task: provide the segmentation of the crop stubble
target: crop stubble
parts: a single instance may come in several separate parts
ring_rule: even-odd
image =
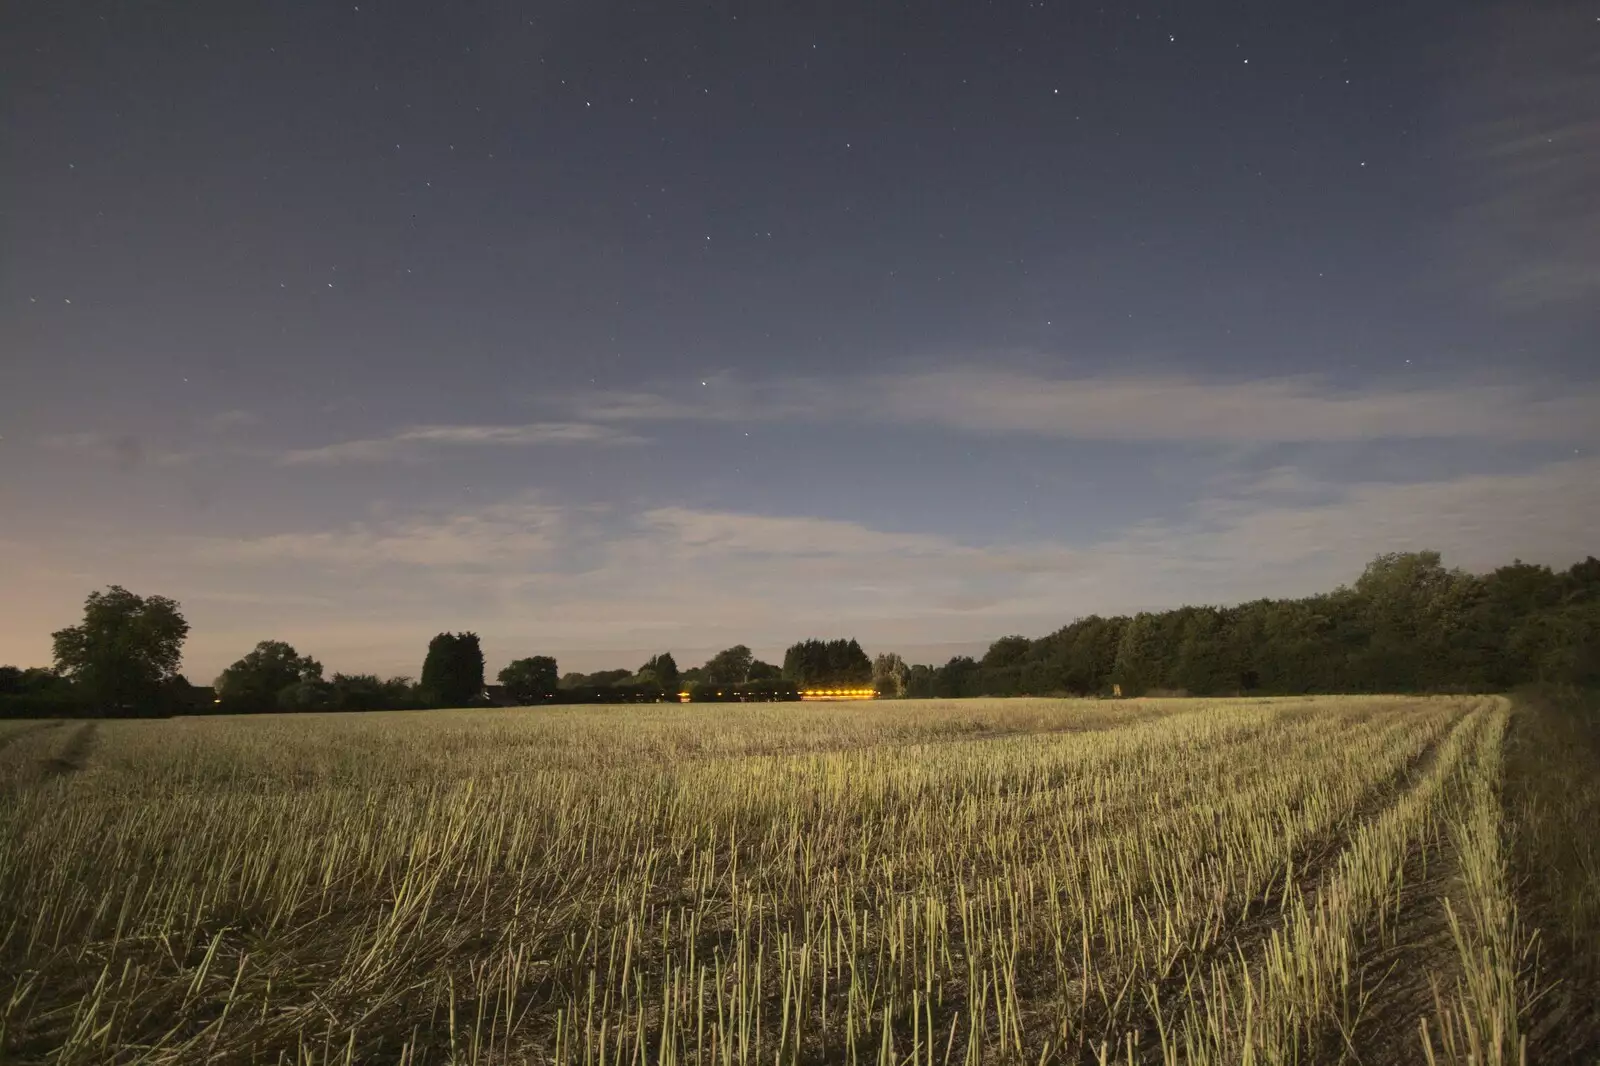
[[[1402,960],[1435,976],[1425,1029],[1411,1018],[1395,1059],[1514,1061],[1529,992],[1520,981],[1528,935],[1518,926],[1497,841],[1499,744],[1508,709],[1500,699],[1315,698],[1241,701],[996,701],[840,706],[581,708],[103,722],[90,758],[68,775],[35,774],[41,744],[71,745],[69,730],[31,732],[0,759],[11,805],[0,817],[0,971],[6,1062],[241,1062],[879,1063],[1331,1061],[1402,1039],[1370,1033],[1368,972],[1415,907],[1449,907],[1454,950]],[[1454,870],[1448,899],[1407,890],[1407,872],[1434,857]]]

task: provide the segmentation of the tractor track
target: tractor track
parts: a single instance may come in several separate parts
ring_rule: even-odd
[[[92,720],[79,725],[58,753],[40,761],[41,775],[46,779],[60,778],[81,772],[85,767],[98,739],[98,724]]]

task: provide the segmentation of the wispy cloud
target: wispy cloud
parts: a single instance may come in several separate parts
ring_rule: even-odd
[[[947,555],[954,547],[949,539],[931,534],[879,531],[854,522],[807,517],[769,516],[678,507],[652,509],[641,516],[642,526],[659,533],[683,550],[711,555],[742,554],[789,557],[898,555],[906,558]]]
[[[807,379],[754,383],[718,380],[686,395],[642,392],[589,394],[573,400],[582,417],[602,422],[698,421],[845,420],[941,427],[965,432],[1126,441],[1341,442],[1380,439],[1474,438],[1520,440],[1564,440],[1591,436],[1600,394],[1568,390],[1557,392],[1496,383],[1338,390],[1315,378],[1300,376],[1224,382],[1175,375],[1053,377],[1008,370],[958,368],[826,382]]]
[[[390,521],[354,523],[334,530],[280,533],[257,537],[191,540],[189,547],[200,560],[213,562],[310,564],[367,571],[376,566],[396,564],[413,567],[445,569],[494,567],[526,570],[548,565],[552,551],[560,545],[564,511],[560,508],[521,500],[496,504],[470,513],[449,515],[416,515]]]
[[[675,393],[642,390],[592,392],[572,398],[579,417],[603,423],[638,421],[650,422],[687,421],[732,422],[781,418],[809,419],[835,414],[851,414],[864,410],[867,402],[861,391],[871,382],[847,379],[830,383],[807,379],[788,379],[760,382],[720,375],[703,381],[699,387]]]
[[[1506,5],[1481,27],[1485,53],[1466,109],[1475,116],[1467,131],[1461,161],[1471,202],[1459,221],[1466,266],[1485,275],[1494,294],[1510,306],[1527,308],[1600,301],[1600,199],[1593,190],[1600,187],[1600,64],[1595,63],[1593,13],[1588,4],[1561,3]]]
[[[1312,570],[1332,567],[1349,571],[1380,551],[1438,547],[1456,564],[1478,569],[1500,565],[1517,557],[1565,565],[1594,550],[1591,531],[1600,525],[1600,458],[1579,457],[1512,474],[1474,475],[1410,484],[1367,482],[1345,486],[1330,501],[1313,506],[1213,499],[1195,507],[1187,524],[1172,531],[1187,551],[1241,565],[1250,560],[1293,568],[1322,559]]]
[[[1290,467],[1188,508],[1170,521],[1137,523],[1095,541],[954,537],[833,518],[674,507],[625,512],[512,501],[453,515],[428,514],[379,520],[334,529],[203,543],[190,557],[290,590],[296,580],[314,580],[317,592],[342,601],[356,640],[363,625],[411,625],[420,631],[439,618],[464,618],[508,649],[702,646],[720,639],[770,646],[811,634],[850,632],[877,646],[979,640],[1014,631],[1041,633],[1081,614],[1317,592],[1354,579],[1371,556],[1384,551],[1438,547],[1452,564],[1484,569],[1520,557],[1564,566],[1591,550],[1590,531],[1600,525],[1600,459],[1576,458],[1513,474],[1471,476],[1416,483],[1327,484]],[[395,581],[375,580],[380,565],[407,568]]]
[[[461,447],[519,447],[587,444],[613,446],[649,443],[644,437],[607,425],[590,422],[538,422],[512,425],[426,425],[411,427],[385,437],[350,440],[312,448],[291,450],[278,457],[280,465],[332,465],[348,463],[377,462],[422,456],[430,449]]]
[[[150,444],[138,435],[87,431],[49,435],[39,438],[39,445],[49,450],[114,465],[126,472],[143,466],[174,467],[187,465],[195,459],[193,453]]]
[[[202,427],[211,432],[218,433],[249,428],[260,424],[264,421],[259,414],[243,409],[223,410],[207,416],[201,422]]]
[[[906,421],[942,423],[963,429],[1116,440],[1319,441],[1454,437],[1559,438],[1588,429],[1594,407],[1563,396],[1542,397],[1509,386],[1461,386],[1373,391],[1335,391],[1310,378],[1283,378],[1221,383],[1177,377],[1062,379],[981,371],[952,371],[920,375],[885,384],[885,404],[892,415]]]

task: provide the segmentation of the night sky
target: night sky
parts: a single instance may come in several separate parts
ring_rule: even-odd
[[[1354,579],[1375,552],[1433,546],[1473,570],[1520,558],[1566,566],[1600,545],[1600,6],[1590,3],[915,4],[319,3],[103,3],[14,0],[0,16],[0,663],[47,664],[50,630],[75,622],[86,593],[108,583],[179,598],[194,628],[184,670],[200,684],[263,638],[285,639],[337,670],[416,673],[431,634],[465,627],[483,635],[491,674],[512,657],[553,652],[566,670],[632,665],[667,648],[686,666],[735,641],[771,657],[796,638],[854,634],[869,648],[940,660],[1012,631],[1038,636],[1083,614],[1317,592]]]

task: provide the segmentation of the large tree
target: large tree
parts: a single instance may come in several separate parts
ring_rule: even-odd
[[[323,667],[317,660],[300,654],[287,642],[268,640],[259,642],[253,650],[224,670],[215,681],[216,696],[224,713],[261,713],[280,709],[287,710],[318,709],[331,702],[317,685],[322,681]],[[302,685],[314,686],[290,692]]]
[[[747,682],[754,661],[752,652],[747,646],[740,644],[720,652],[707,662],[703,668],[705,680],[714,686],[726,686]]]
[[[1022,675],[1025,661],[1032,651],[1033,642],[1026,637],[1014,635],[1001,638],[992,643],[988,651],[979,662],[990,689],[997,695],[1018,695],[1024,691]]]
[[[320,679],[309,679],[286,687],[277,694],[277,708],[284,711],[327,711],[340,709],[340,694],[332,684]]]
[[[755,658],[751,663],[747,673],[747,682],[763,682],[780,680],[783,675],[780,667]]]
[[[966,656],[953,657],[942,667],[937,670],[934,681],[934,693],[941,698],[962,698],[983,695],[981,669],[973,658]]]
[[[873,686],[879,696],[887,698],[900,698],[907,694],[908,667],[899,653],[879,653],[873,663]]]
[[[337,710],[356,711],[403,709],[415,705],[414,687],[409,677],[399,676],[384,680],[375,675],[350,675],[335,672],[330,682],[331,698]]]
[[[512,698],[524,705],[548,701],[553,698],[558,687],[558,664],[552,656],[532,656],[511,662],[498,673],[498,681]]]
[[[802,641],[790,647],[786,652],[783,665],[783,676],[803,687],[866,683],[872,679],[872,663],[856,640],[843,638],[827,641],[814,639]]]
[[[1148,689],[1160,686],[1164,648],[1162,630],[1166,615],[1141,612],[1131,619],[1121,635],[1112,672],[1113,683],[1119,686],[1124,696],[1140,696]]]
[[[1353,587],[1367,640],[1351,665],[1368,687],[1382,691],[1409,691],[1458,682],[1458,651],[1466,642],[1472,606],[1481,585],[1477,579],[1458,570],[1445,569],[1436,550],[1378,555],[1367,567]]]
[[[1032,643],[1027,637],[1016,635],[1000,638],[992,643],[980,663],[987,670],[1002,669],[1019,665],[1029,653]]]
[[[430,643],[421,676],[420,686],[425,700],[435,707],[464,706],[478,701],[484,693],[484,659],[478,635],[472,632],[454,633],[439,633]]]
[[[85,602],[83,623],[52,633],[56,666],[60,672],[78,684],[94,703],[106,710],[158,713],[178,674],[183,645],[190,628],[175,601],[163,596],[142,597],[116,585],[90,594]]]
[[[670,651],[653,657],[640,668],[636,676],[639,683],[647,685],[653,683],[660,686],[664,693],[674,694],[680,691],[680,671]]]

